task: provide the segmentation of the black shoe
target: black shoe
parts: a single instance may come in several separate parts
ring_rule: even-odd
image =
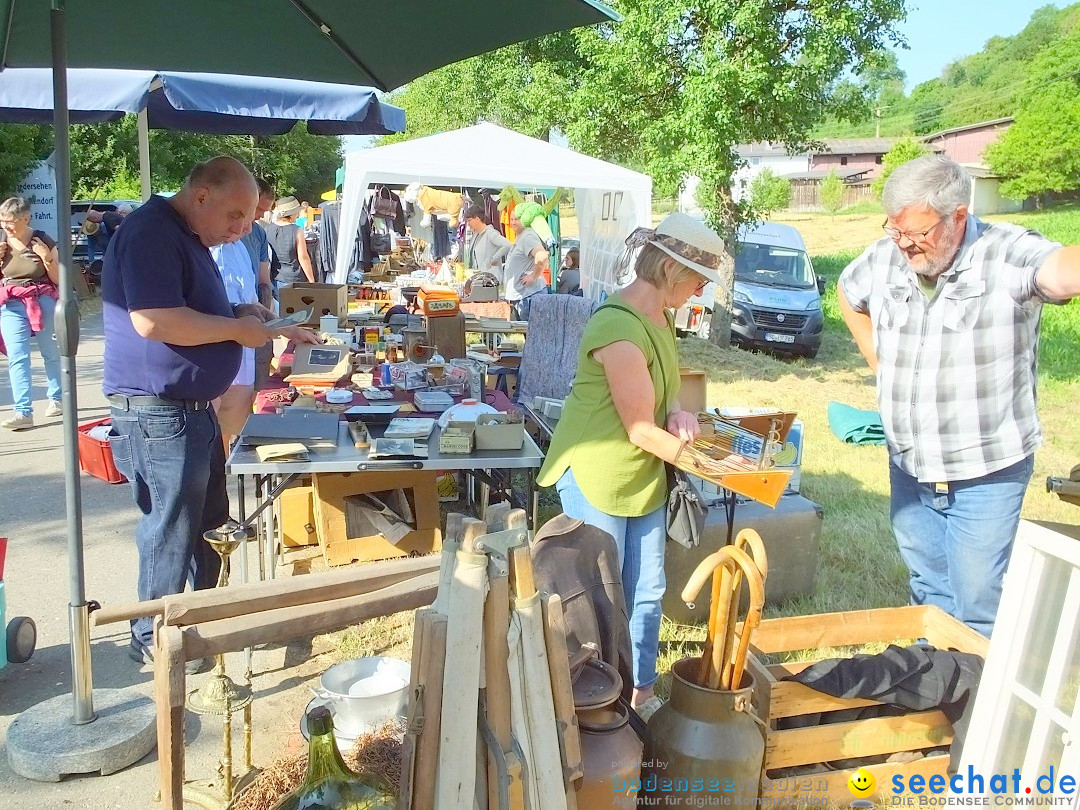
[[[129,656],[135,661],[141,664],[153,664],[153,654],[150,648],[136,639],[131,639],[129,643]],[[199,658],[185,663],[185,674],[192,675],[204,671],[208,662],[207,658]]]

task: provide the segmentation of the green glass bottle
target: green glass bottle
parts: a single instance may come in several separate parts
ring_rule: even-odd
[[[393,810],[397,804],[393,793],[372,776],[355,774],[343,762],[335,741],[331,712],[324,706],[317,706],[307,713],[307,726],[310,735],[307,772],[304,782],[274,805],[274,810]]]

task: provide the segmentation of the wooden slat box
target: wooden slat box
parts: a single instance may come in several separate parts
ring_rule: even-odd
[[[910,712],[901,716],[829,723],[798,729],[777,730],[778,719],[875,705],[877,701],[834,698],[803,685],[780,679],[804,670],[817,661],[805,661],[767,665],[762,656],[794,651],[924,639],[939,649],[955,649],[985,656],[989,640],[934,606],[901,607],[764,620],[754,634],[746,668],[755,676],[754,703],[768,727],[762,797],[774,803],[806,804],[808,798],[823,799],[847,806],[853,798],[846,785],[853,768],[787,777],[788,769],[838,760],[856,760],[873,756],[948,746],[952,740],[952,727],[940,711]],[[871,800],[888,801],[893,776],[946,774],[949,756],[939,753],[907,763],[884,763],[865,766],[877,780],[878,790]],[[819,660],[838,656],[821,654]]]

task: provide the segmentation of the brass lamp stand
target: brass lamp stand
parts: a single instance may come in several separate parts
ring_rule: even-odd
[[[187,784],[184,789],[185,800],[215,810],[223,810],[231,805],[235,792],[232,747],[232,714],[242,709],[244,713],[244,778],[253,775],[251,708],[253,693],[251,684],[252,672],[248,666],[244,685],[238,685],[226,674],[224,654],[218,653],[213,673],[202,686],[190,692],[186,701],[186,708],[195,714],[209,716],[221,716],[223,724],[223,751],[218,770],[222,780],[220,796]],[[230,569],[230,555],[242,544],[254,538],[254,528],[240,526],[231,520],[220,528],[205,532],[203,536],[222,560],[216,588],[228,586]]]

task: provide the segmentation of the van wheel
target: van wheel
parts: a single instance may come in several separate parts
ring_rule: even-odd
[[[13,618],[7,626],[6,639],[6,645],[7,658],[9,662],[19,664],[24,663],[30,659],[36,647],[36,626],[31,618],[19,616]]]
[[[804,357],[808,359],[813,359],[817,357],[820,348],[814,348],[804,351]]]
[[[708,340],[711,332],[711,314],[704,314],[697,333],[698,337],[704,340]]]

